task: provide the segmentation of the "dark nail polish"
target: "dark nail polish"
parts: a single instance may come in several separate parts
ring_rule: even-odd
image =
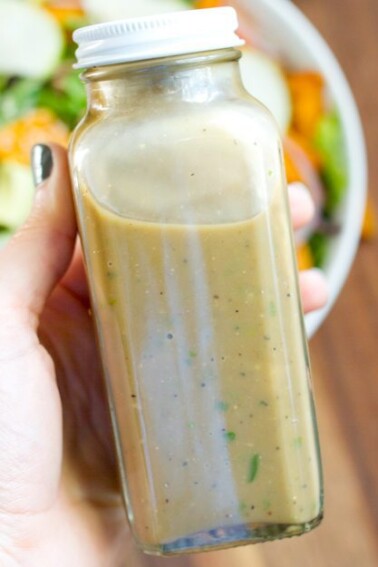
[[[31,159],[33,178],[35,186],[37,186],[47,179],[48,179],[51,174],[53,166],[53,159],[51,149],[46,145],[42,144],[38,144],[32,148]]]

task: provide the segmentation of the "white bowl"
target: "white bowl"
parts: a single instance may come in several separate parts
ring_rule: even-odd
[[[339,112],[345,140],[345,145],[348,168],[348,187],[343,201],[337,212],[336,218],[341,228],[339,233],[331,239],[330,249],[324,269],[329,283],[330,293],[329,300],[325,308],[305,316],[307,332],[310,338],[323,322],[338,296],[347,278],[358,247],[366,199],[367,177],[367,168],[365,144],[360,119],[352,93],[344,75],[335,57],[323,38],[301,11],[288,0],[234,0],[231,4],[250,15],[262,36],[277,48],[284,62],[297,69],[311,69],[319,71],[325,79],[329,94]]]
[[[306,316],[306,326],[309,337],[314,334],[326,317],[342,288],[350,270],[358,245],[366,197],[367,172],[366,163],[366,154],[361,125],[355,102],[343,73],[332,52],[315,28],[301,12],[288,0],[233,0],[227,3],[248,13],[263,37],[278,50],[284,61],[294,68],[308,68],[320,71],[326,81],[330,97],[334,101],[340,116],[344,134],[348,168],[349,183],[344,200],[338,211],[336,218],[339,222],[341,229],[339,234],[332,238],[328,258],[324,270],[329,281],[330,297],[327,306],[321,310]],[[5,238],[0,236],[0,248]]]

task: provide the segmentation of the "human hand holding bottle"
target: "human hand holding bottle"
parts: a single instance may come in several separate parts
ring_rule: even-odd
[[[116,463],[106,402],[101,380],[100,364],[89,306],[89,297],[80,249],[76,244],[77,231],[71,195],[66,153],[59,146],[38,146],[34,151],[34,168],[37,185],[34,207],[28,220],[0,254],[0,552],[0,564],[9,567],[27,566],[82,567],[115,567],[122,564],[122,558],[130,557],[134,546],[126,523],[117,482]],[[322,307],[326,301],[326,283],[317,270],[300,274],[303,307],[306,312]],[[297,186],[289,189],[294,226],[298,228],[309,221],[313,212],[313,206],[306,190]]]

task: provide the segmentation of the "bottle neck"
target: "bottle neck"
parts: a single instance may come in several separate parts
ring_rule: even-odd
[[[160,111],[164,105],[180,102],[203,104],[218,99],[224,99],[236,96],[242,88],[238,60],[240,56],[240,51],[233,49],[226,49],[217,51],[187,56],[173,57],[97,68],[86,71],[82,77],[86,85],[88,102],[88,111],[92,114],[119,112],[132,112],[137,109]]]

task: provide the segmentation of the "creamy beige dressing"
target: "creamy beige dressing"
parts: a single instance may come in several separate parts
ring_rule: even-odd
[[[202,532],[240,525],[260,526],[302,524],[311,521],[320,514],[320,488],[317,446],[312,422],[313,412],[308,382],[309,377],[289,231],[285,218],[282,190],[276,186],[272,200],[263,211],[246,220],[216,224],[174,224],[133,220],[115,214],[100,204],[86,188],[82,193],[82,230],[88,268],[92,276],[92,294],[106,376],[116,422],[118,447],[123,466],[123,483],[127,483],[128,505],[136,537],[152,547]]]

